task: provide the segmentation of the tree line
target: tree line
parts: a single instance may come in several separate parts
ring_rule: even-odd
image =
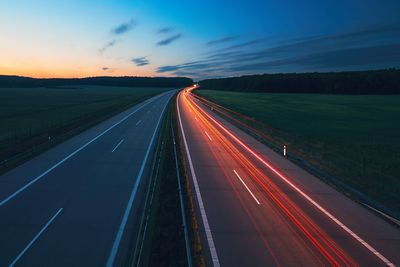
[[[277,74],[264,74],[215,79],[207,79],[199,82],[200,86],[205,89],[235,91],[264,92],[287,93],[311,93],[334,94],[400,94],[400,70],[396,69],[385,69],[387,70],[365,71],[335,72],[323,73],[299,73]]]
[[[138,87],[184,87],[193,84],[192,79],[184,77],[132,77],[128,76],[122,77],[98,77],[76,78],[49,78],[45,79],[41,78],[35,78],[16,76],[4,76],[0,75],[0,87],[6,88],[29,87],[49,87],[60,86],[83,85],[115,86]]]

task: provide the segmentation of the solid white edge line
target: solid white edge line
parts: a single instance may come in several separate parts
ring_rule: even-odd
[[[130,212],[134,200],[141,180],[148,157],[150,153],[150,150],[153,146],[154,141],[157,132],[166,107],[169,101],[167,101],[161,113],[152,136],[144,157],[138,174],[133,188],[128,201],[121,223],[119,227],[109,256],[106,265],[108,267],[112,267],[114,263],[123,234]]]
[[[214,119],[207,113],[205,114],[212,120],[224,131],[229,135],[238,143],[249,152],[257,159],[266,166],[277,175],[285,182],[301,195],[312,204],[319,210],[334,222],[346,232],[370,251],[372,253],[385,263],[387,266],[394,267],[395,265],[389,260],[374,248],[368,243],[360,237],[338,219],[321,206],[309,196],[285,177],[285,176],[281,174],[273,167],[269,164],[260,156],[244,144],[240,139],[235,136],[220,123]]]
[[[25,253],[33,244],[48,227],[55,219],[61,212],[64,209],[62,208],[61,207],[45,225],[34,237],[20,253],[13,261],[9,266],[9,267],[13,267],[23,256]]]
[[[192,178],[196,194],[201,216],[203,223],[210,252],[214,267],[219,267],[220,265],[216,249],[208,221],[206,213],[201,195],[196,175],[194,169],[186,139],[184,131],[180,114],[179,103],[179,95],[182,93],[179,93],[176,102],[180,127],[182,134],[187,156],[189,163]]]
[[[108,132],[115,127],[127,119],[141,109],[150,103],[153,102],[160,97],[166,93],[164,93],[145,101],[138,107],[133,111],[114,124],[98,135],[80,147],[63,159],[51,167],[20,188],[12,194],[7,197],[0,202],[0,206],[2,206],[19,194],[27,188],[42,178],[53,170],[59,166],[64,162],[78,153],[86,147]]]
[[[261,205],[257,198],[255,196],[245,183],[240,176],[236,171],[236,170],[233,169],[233,171],[242,183],[253,198],[259,206],[260,205]]]
[[[400,226],[400,221],[392,217],[377,209],[376,209],[369,205],[362,202],[360,202],[361,204],[374,211],[380,214],[389,220],[393,223],[398,224],[396,225]]]
[[[205,131],[204,131],[207,136],[208,137],[211,142],[212,140],[212,139],[209,134]]]
[[[114,148],[111,152],[113,153],[120,145],[124,140],[125,139],[121,139],[121,140]]]

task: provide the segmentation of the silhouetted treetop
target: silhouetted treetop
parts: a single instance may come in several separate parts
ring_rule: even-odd
[[[40,79],[16,76],[0,76],[0,87],[46,87],[59,86],[82,85],[90,85],[113,86],[142,87],[184,87],[192,84],[193,82],[190,78],[180,77],[105,77],[72,78],[58,78]]]
[[[199,82],[202,88],[206,89],[217,90],[238,91],[259,92],[294,93],[313,93],[336,94],[400,94],[400,70],[392,69],[387,70],[369,71],[335,72],[325,73],[301,73],[279,74],[269,74],[253,75],[216,79],[207,79]]]

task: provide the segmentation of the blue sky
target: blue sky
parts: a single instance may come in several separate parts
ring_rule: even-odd
[[[230,1],[134,0],[130,1],[102,0],[97,1],[57,0],[15,0],[0,2],[0,34],[2,38],[0,44],[0,74],[12,74],[39,77],[76,77],[105,75],[170,76],[182,75],[198,78],[217,77],[261,73],[350,70],[400,67],[400,1],[394,0],[371,1],[315,0],[275,1],[270,0]]]

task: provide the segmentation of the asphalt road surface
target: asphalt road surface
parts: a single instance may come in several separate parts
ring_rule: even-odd
[[[210,266],[375,266],[392,266],[400,264],[400,230],[360,205],[354,202],[268,148],[218,116],[190,94],[193,88],[187,88],[178,95],[177,106],[181,135],[186,153],[186,160],[190,170],[192,186],[198,209],[198,219],[202,226],[201,234],[206,253],[206,259]]]
[[[169,91],[145,101],[61,144],[5,174],[0,177],[0,266],[117,266],[126,265],[133,251],[137,232],[137,223],[141,217],[144,191],[152,158],[155,140],[165,108],[175,91]]]

